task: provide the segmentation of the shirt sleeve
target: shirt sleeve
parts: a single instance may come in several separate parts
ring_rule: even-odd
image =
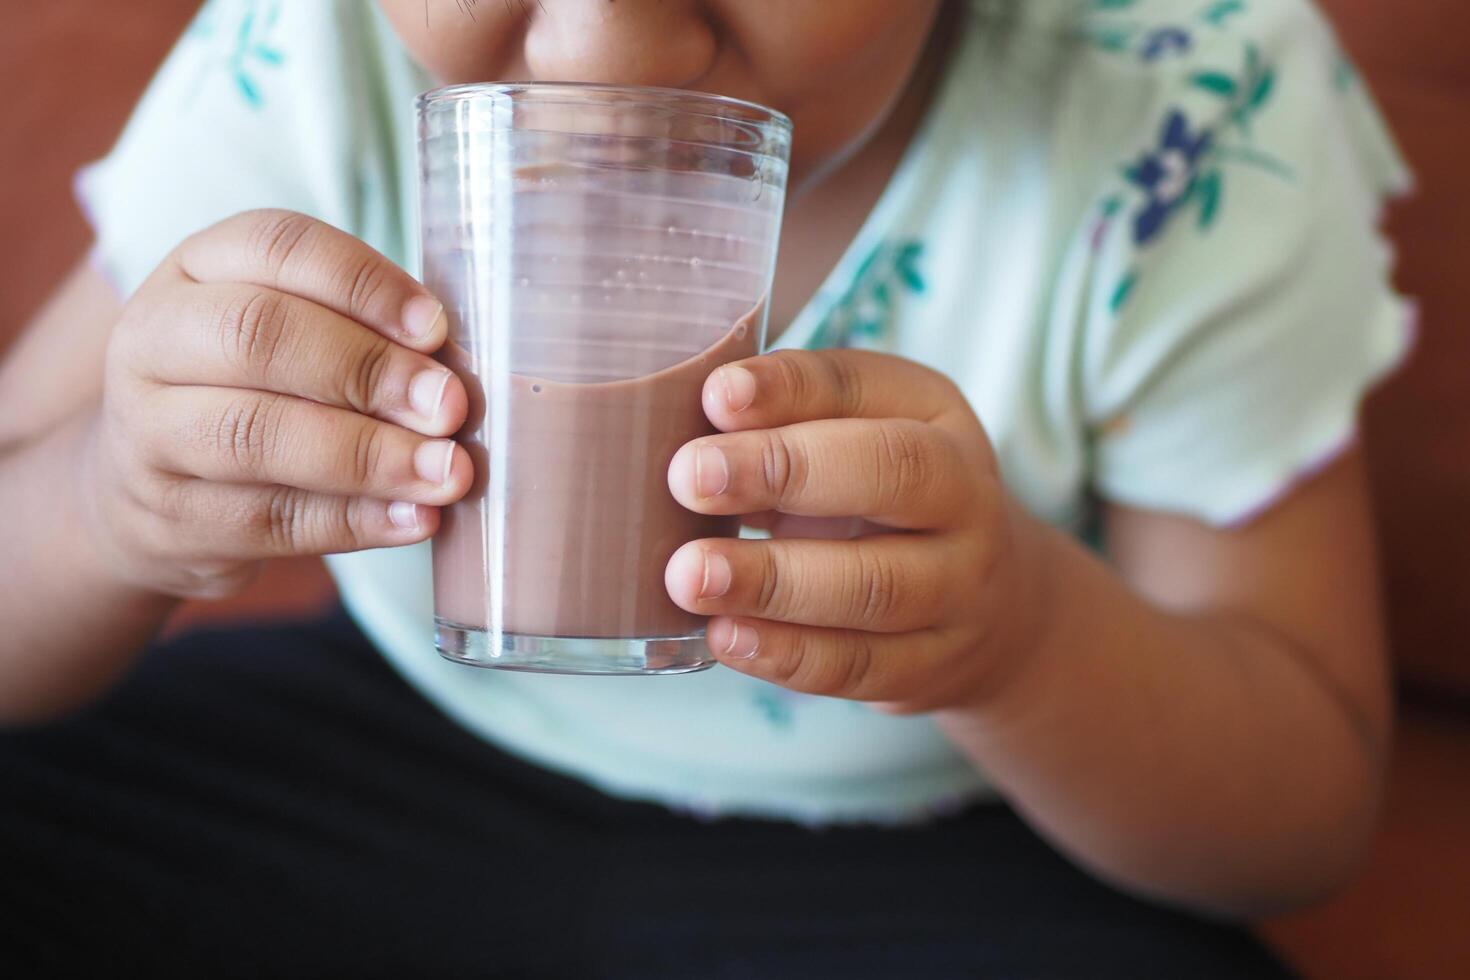
[[[167,253],[188,235],[240,211],[273,206],[303,212],[359,235],[402,263],[401,196],[395,186],[402,163],[391,144],[399,139],[394,114],[373,117],[387,97],[381,57],[372,51],[382,41],[372,6],[352,0],[314,0],[304,3],[275,0],[209,0],[168,55],[109,155],[78,173],[76,194],[95,231],[94,259],[122,295],[130,295]],[[411,112],[412,81],[396,96],[398,117]]]
[[[1149,67],[1168,79],[1131,156],[1101,196],[1090,246],[1097,252],[1079,358],[1081,398],[1092,456],[1092,484],[1101,497],[1133,506],[1182,513],[1222,526],[1248,520],[1352,444],[1364,392],[1400,361],[1411,343],[1413,307],[1391,286],[1392,249],[1377,230],[1385,197],[1408,190],[1410,179],[1381,118],[1326,22],[1305,0],[1251,4],[1228,24],[1201,24],[1196,35],[1177,28],[1154,50],[1172,58],[1168,67]]]

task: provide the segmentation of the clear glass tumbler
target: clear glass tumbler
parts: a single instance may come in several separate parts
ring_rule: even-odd
[[[464,501],[446,509],[433,549],[437,649],[449,659],[473,665],[565,673],[640,674],[683,672],[709,665],[703,620],[674,606],[663,585],[664,565],[687,540],[736,534],[738,521],[697,515],[679,506],[667,489],[667,465],[682,443],[712,431],[701,407],[702,384],[718,365],[760,352],[779,235],[790,143],[789,120],[755,104],[683,91],[567,84],[481,84],[449,87],[424,94],[418,105],[424,279],[449,311],[450,337],[440,357],[462,377],[470,394],[470,415],[459,437],[474,461],[477,479]]]

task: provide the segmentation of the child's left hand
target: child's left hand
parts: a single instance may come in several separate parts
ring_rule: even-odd
[[[898,357],[853,351],[784,351],[727,365],[712,373],[703,390],[705,412],[721,433],[690,442],[676,454],[669,469],[669,488],[682,505],[703,514],[758,515],[746,523],[772,527],[773,540],[709,539],[688,543],[671,558],[665,577],[669,594],[683,609],[711,617],[707,643],[725,665],[798,691],[877,702],[894,711],[936,710],[975,703],[1011,675],[1037,641],[1044,615],[1035,526],[1004,489],[989,439],[961,392],[943,375]],[[786,518],[865,518],[872,533],[845,541],[794,536],[800,523]]]

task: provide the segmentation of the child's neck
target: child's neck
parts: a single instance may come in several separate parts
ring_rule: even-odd
[[[774,342],[814,295],[853,240],[891,180],[926,115],[938,89],[950,51],[949,40],[932,42],[913,78],[893,110],[868,142],[841,166],[791,202],[785,212],[778,267],[771,300],[769,340]],[[935,38],[951,38],[956,34],[942,21],[935,29]]]

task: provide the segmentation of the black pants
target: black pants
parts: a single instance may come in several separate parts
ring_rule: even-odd
[[[918,828],[808,830],[776,822],[690,820],[652,805],[622,802],[504,755],[451,723],[400,681],[344,616],[311,625],[195,634],[153,650],[114,695],[85,715],[51,728],[0,735],[0,972],[5,976],[299,977],[822,978],[1278,977],[1285,974],[1245,933],[1137,903],[1093,881],[1060,858],[1005,807],[986,806]]]

